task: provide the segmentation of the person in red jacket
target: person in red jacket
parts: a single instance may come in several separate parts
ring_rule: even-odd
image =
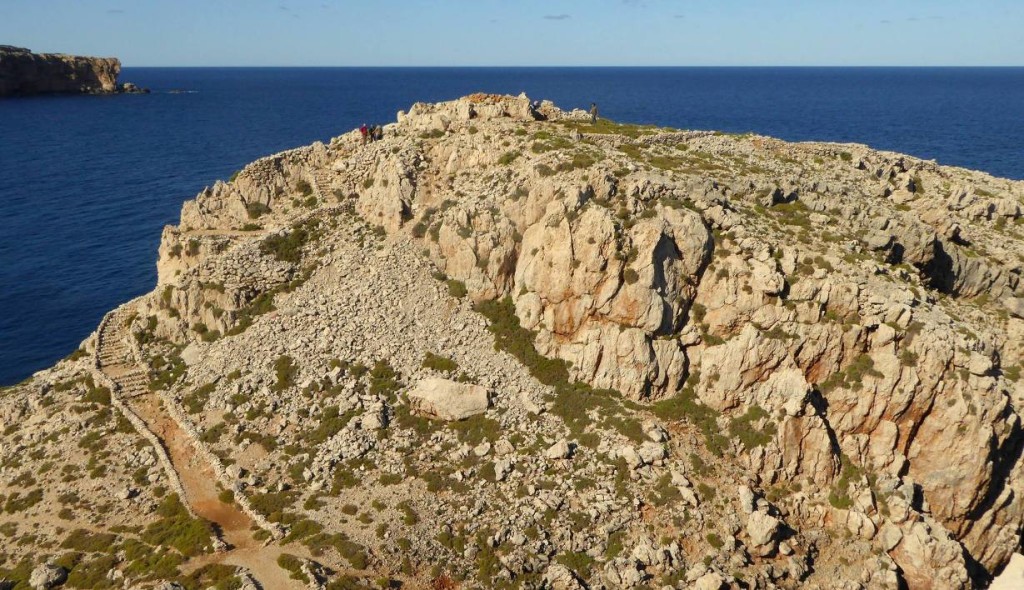
[[[364,145],[367,143],[369,130],[367,124],[364,123],[359,129],[361,134],[362,142]]]

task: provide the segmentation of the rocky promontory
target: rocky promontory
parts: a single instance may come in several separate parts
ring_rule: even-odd
[[[1024,380],[1024,183],[853,144],[790,143],[767,137],[618,124],[520,97],[479,94],[444,103],[412,105],[370,143],[353,132],[258,160],[184,204],[179,224],[163,229],[156,289],[110,312],[76,353],[24,383],[0,391],[0,533],[11,539],[0,554],[0,575],[19,583],[61,577],[74,588],[476,588],[573,589],[667,588],[960,589],[984,587],[1016,557],[1024,524]]]
[[[119,84],[117,80],[121,69],[120,61],[115,58],[86,57],[60,54],[36,54],[27,49],[10,46],[0,46],[0,96],[23,96],[41,94],[104,94],[149,92],[130,83]]]

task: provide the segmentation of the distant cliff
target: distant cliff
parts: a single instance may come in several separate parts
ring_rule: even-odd
[[[141,91],[132,84],[118,85],[117,79],[122,65],[118,59],[75,56],[60,54],[36,54],[27,49],[9,46],[0,46],[0,97],[55,93],[84,94],[100,94]]]

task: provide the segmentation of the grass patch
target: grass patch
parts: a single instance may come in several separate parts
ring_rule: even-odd
[[[658,401],[650,407],[654,414],[665,421],[677,421],[684,420],[696,426],[701,432],[704,437],[708,450],[716,456],[721,456],[728,447],[728,440],[720,431],[717,420],[719,413],[715,410],[699,402],[691,386],[687,386],[684,390],[675,396]],[[696,375],[691,379],[696,382]]]
[[[765,426],[761,429],[756,428],[753,424],[769,417],[769,413],[756,404],[748,408],[745,414],[730,421],[729,432],[732,437],[740,441],[746,451],[766,445],[773,439],[777,431],[775,424],[771,422],[766,422]]]

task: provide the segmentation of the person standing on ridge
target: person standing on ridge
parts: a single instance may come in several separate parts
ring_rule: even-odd
[[[365,122],[359,129],[361,134],[362,143],[364,146],[367,142],[369,130],[367,125]]]
[[[591,118],[591,123],[593,124],[597,122],[598,118],[598,108],[596,104],[592,102],[589,110]]]

